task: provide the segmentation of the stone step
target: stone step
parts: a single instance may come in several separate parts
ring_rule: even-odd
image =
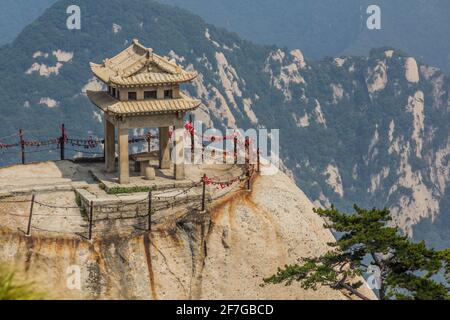
[[[62,183],[56,183],[45,185],[30,185],[21,188],[15,187],[9,189],[7,188],[0,190],[0,197],[29,195],[33,193],[42,193],[60,191],[73,191],[76,189],[84,189],[89,187],[89,184],[84,182],[75,182],[69,183],[66,182]]]

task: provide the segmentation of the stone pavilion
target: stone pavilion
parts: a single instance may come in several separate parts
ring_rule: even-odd
[[[180,84],[191,81],[197,77],[197,73],[184,70],[174,62],[154,53],[152,49],[142,46],[138,40],[133,40],[133,44],[114,57],[104,60],[102,64],[91,63],[90,66],[94,76],[107,85],[108,91],[87,91],[87,95],[91,102],[99,108],[104,113],[105,167],[107,172],[115,172],[116,141],[115,134],[117,128],[119,153],[118,164],[120,184],[130,184],[129,159],[129,130],[137,128],[159,128],[159,168],[168,170],[171,166],[171,157],[169,149],[169,126],[178,129],[184,128],[184,119],[187,113],[199,107],[201,101],[193,99],[180,92]],[[183,137],[182,130],[174,130],[173,147],[174,178],[179,181],[185,178]]]

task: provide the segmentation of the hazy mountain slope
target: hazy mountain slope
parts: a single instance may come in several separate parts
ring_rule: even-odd
[[[404,50],[429,64],[436,65],[448,73],[450,72],[450,44],[445,40],[450,30],[450,20],[447,15],[450,10],[450,2],[443,0],[378,0],[374,1],[364,0],[249,0],[245,1],[231,0],[159,0],[160,2],[185,8],[203,17],[206,21],[238,33],[249,40],[265,44],[275,44],[292,48],[302,48],[306,56],[315,59],[343,54],[359,54],[366,55],[373,47],[391,46]],[[0,44],[13,40],[21,29],[36,18],[56,0],[3,0],[0,15]],[[382,30],[370,31],[365,26],[367,17],[366,8],[373,4],[379,5],[382,10]]]
[[[47,8],[57,0],[2,0],[0,6],[0,45],[12,41],[23,28],[34,20]]]
[[[450,10],[450,2],[446,0],[338,0],[249,0],[245,1],[233,0],[158,0],[161,2],[180,6],[200,15],[209,22],[236,32],[248,39],[257,42],[302,49],[307,57],[316,58],[339,55],[345,53],[366,55],[371,48],[383,46],[394,46],[441,68],[450,74],[450,42],[445,40],[450,30],[450,20],[447,15]],[[380,5],[382,12],[382,30],[372,31],[366,28],[367,15],[366,10],[368,6],[373,4]]]
[[[246,1],[230,0],[157,0],[160,2],[175,5],[198,14],[208,22],[235,32],[247,39],[264,44],[276,44],[280,46],[287,46],[293,48],[301,48],[308,57],[314,58],[338,54],[347,48],[348,44],[357,38],[360,27],[360,11],[359,0],[323,0],[319,1],[313,0],[250,0]]]
[[[212,120],[217,127],[227,126],[280,128],[281,152],[285,165],[300,187],[316,203],[335,203],[344,209],[355,203],[365,206],[392,207],[396,215],[396,223],[410,234],[417,223],[424,221],[415,236],[432,240],[434,245],[444,245],[449,239],[448,207],[449,163],[449,80],[438,70],[421,64],[396,50],[380,49],[372,51],[369,57],[346,57],[305,62],[301,51],[252,44],[229,32],[204,23],[200,18],[185,11],[142,0],[131,0],[125,8],[120,0],[83,1],[78,1],[85,15],[80,32],[65,30],[65,10],[70,1],[60,1],[20,34],[13,44],[0,49],[0,110],[4,124],[0,129],[0,137],[11,134],[21,127],[31,130],[57,131],[61,122],[78,135],[86,135],[92,130],[93,134],[102,135],[101,117],[82,92],[87,86],[98,87],[89,70],[88,61],[98,62],[118,52],[136,38],[159,53],[170,56],[186,67],[199,71],[201,75],[189,90],[191,94],[203,100],[203,117]],[[2,163],[17,161],[17,153],[6,154],[0,151]]]

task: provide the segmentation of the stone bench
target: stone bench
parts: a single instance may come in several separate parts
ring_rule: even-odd
[[[145,173],[146,168],[150,166],[150,160],[155,159],[157,159],[157,154],[154,152],[144,152],[146,153],[142,153],[131,155],[131,159],[134,161],[135,165],[134,170],[135,168],[135,172],[139,172],[141,176],[146,174]]]

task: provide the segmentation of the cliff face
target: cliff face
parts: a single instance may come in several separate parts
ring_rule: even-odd
[[[43,233],[28,238],[17,232],[4,229],[0,230],[0,260],[14,263],[25,272],[26,276],[35,281],[54,298],[76,298],[101,299],[106,298],[137,299],[348,299],[342,293],[326,288],[321,288],[317,291],[305,291],[295,284],[291,287],[280,286],[260,287],[262,279],[274,273],[279,266],[295,262],[298,258],[320,254],[327,250],[326,243],[333,240],[331,233],[322,227],[324,221],[312,212],[313,205],[286,175],[280,173],[274,176],[260,176],[254,181],[252,191],[237,191],[214,203],[209,212],[202,214],[192,212],[175,221],[168,218],[157,224],[150,234],[96,239],[91,243],[80,238],[53,238]],[[81,273],[81,290],[69,290],[66,285],[74,279],[68,273],[69,266],[79,266]],[[0,221],[5,214],[0,211]],[[366,295],[374,297],[367,289]]]

